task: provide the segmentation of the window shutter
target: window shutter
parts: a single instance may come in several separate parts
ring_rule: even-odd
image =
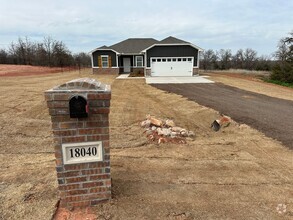
[[[112,67],[112,65],[111,56],[108,56],[108,66],[111,67]]]
[[[101,56],[98,56],[98,66],[101,67],[102,67],[102,63]]]

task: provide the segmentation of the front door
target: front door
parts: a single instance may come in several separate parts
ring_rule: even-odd
[[[131,62],[130,58],[123,58],[123,62],[124,72],[128,72],[127,73],[131,71],[131,65],[130,60]]]

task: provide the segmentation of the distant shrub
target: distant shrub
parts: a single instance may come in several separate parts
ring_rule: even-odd
[[[293,64],[288,62],[285,62],[278,64],[274,66],[270,79],[273,80],[279,81],[287,83],[293,83]]]

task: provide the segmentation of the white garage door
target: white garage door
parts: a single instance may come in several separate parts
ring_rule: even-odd
[[[151,75],[154,76],[192,76],[193,74],[193,57],[177,57],[165,58],[159,57],[161,58],[151,58]]]

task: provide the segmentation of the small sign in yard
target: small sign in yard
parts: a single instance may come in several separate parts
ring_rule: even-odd
[[[68,143],[62,144],[62,148],[63,160],[64,164],[76,164],[81,163],[96,162],[103,161],[103,152],[102,141],[96,141],[98,142],[93,142],[73,143]]]

